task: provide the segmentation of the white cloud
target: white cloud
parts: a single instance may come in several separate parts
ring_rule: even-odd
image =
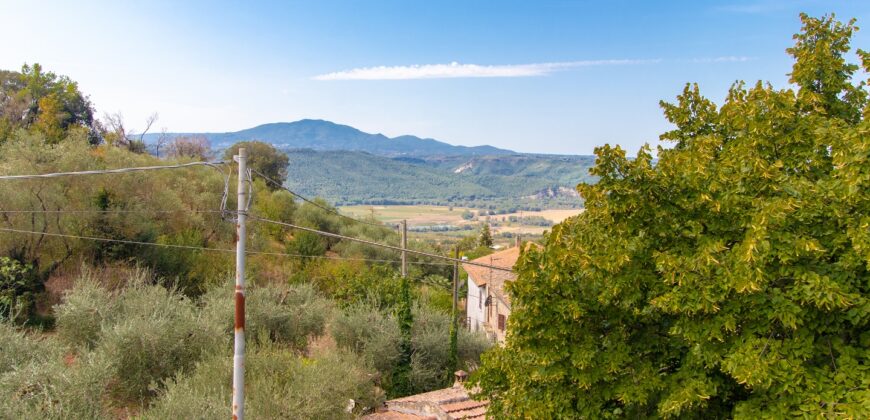
[[[642,64],[659,62],[661,60],[649,60],[622,59],[618,60],[592,60],[565,62],[540,63],[505,65],[485,65],[456,63],[397,66],[382,66],[353,69],[314,76],[313,80],[327,81],[340,80],[400,80],[423,79],[460,78],[526,77],[543,76],[559,71],[582,67],[597,66]]]
[[[696,58],[691,60],[692,62],[697,63],[714,63],[737,62],[745,62],[753,59],[751,57],[741,56],[719,56],[721,57],[700,58]]]

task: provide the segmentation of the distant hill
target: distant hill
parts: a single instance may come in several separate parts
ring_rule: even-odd
[[[474,157],[389,158],[364,152],[346,151],[286,150],[290,161],[288,178],[286,184],[289,188],[306,195],[324,197],[329,201],[340,205],[363,204],[445,204],[505,207],[579,207],[582,203],[575,190],[577,183],[594,180],[587,172],[595,158],[588,156],[513,155]]]
[[[574,207],[583,205],[575,189],[577,183],[595,180],[587,174],[594,161],[593,156],[576,156],[521,154],[489,146],[464,147],[408,135],[390,138],[383,135],[366,133],[355,128],[326,121],[308,119],[287,123],[271,123],[231,133],[170,133],[169,137],[184,136],[205,136],[214,150],[219,151],[239,141],[258,140],[270,143],[287,154],[290,160],[287,186],[302,194],[321,197],[340,205],[365,204],[452,204],[499,208]],[[144,137],[149,144],[157,140],[157,134]]]
[[[337,150],[366,152],[377,155],[392,157],[404,156],[415,157],[439,155],[454,156],[472,156],[512,154],[512,151],[489,146],[478,146],[474,147],[456,146],[432,139],[406,135],[390,138],[381,134],[370,134],[349,126],[322,120],[306,119],[294,122],[269,123],[236,132],[218,133],[167,133],[172,137],[197,135],[208,139],[213,149],[223,149],[238,141],[251,140],[258,140],[270,143],[281,149],[309,149],[319,151],[330,151]],[[147,143],[154,143],[160,134],[149,134],[144,137]]]

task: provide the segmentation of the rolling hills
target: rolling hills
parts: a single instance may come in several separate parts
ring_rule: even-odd
[[[214,150],[219,151],[239,141],[256,140],[270,143],[288,155],[290,162],[286,185],[302,194],[321,197],[340,205],[367,204],[422,204],[461,205],[477,207],[527,208],[577,207],[583,205],[574,188],[579,182],[595,181],[587,172],[594,162],[594,156],[580,156],[524,154],[489,146],[455,146],[440,141],[408,135],[390,138],[383,135],[366,133],[355,128],[327,121],[307,119],[288,123],[272,123],[234,132],[222,133],[170,133],[169,137],[198,136],[206,138]],[[145,135],[146,142],[155,142],[158,134]]]
[[[362,204],[457,204],[479,207],[514,207],[529,208],[578,207],[582,203],[574,188],[579,182],[594,181],[588,174],[588,168],[594,160],[590,157],[572,157],[565,160],[550,156],[514,155],[475,157],[435,157],[423,159],[391,158],[353,151],[296,150],[285,150],[290,161],[286,186],[303,194],[323,197],[332,202],[343,205]]]

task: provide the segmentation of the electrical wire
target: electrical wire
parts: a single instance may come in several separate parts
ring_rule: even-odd
[[[365,244],[409,253],[459,263],[502,271],[513,272],[512,268],[480,263],[472,261],[468,261],[426,252],[409,249],[404,249],[400,247],[348,236],[287,223],[263,218],[257,216],[247,215],[250,220],[278,225],[317,234],[323,236],[331,237]]]
[[[163,214],[180,213],[225,213],[225,211],[217,210],[188,210],[184,209],[170,210],[134,209],[127,210],[121,209],[106,210],[90,209],[83,209],[63,210],[57,209],[59,210],[0,210],[0,214],[38,214],[47,213],[51,214],[58,213],[68,213],[72,214],[91,213],[120,213],[124,214],[135,213],[159,213]]]
[[[0,175],[0,180],[14,180],[35,179],[52,178],[69,176],[90,175],[117,174],[143,171],[182,168],[194,166],[208,166],[216,168],[217,166],[226,163],[222,161],[216,162],[194,162],[182,164],[158,166],[135,167],[104,170],[97,170],[40,174],[30,175]]]
[[[97,170],[66,172],[49,173],[45,174],[19,175],[0,175],[0,180],[18,180],[39,179],[54,178],[70,176],[117,174],[155,170],[186,168],[196,166],[205,166],[210,167],[218,171],[224,178],[224,188],[220,204],[220,211],[223,219],[227,215],[226,207],[229,191],[229,185],[230,175],[220,167],[227,163],[223,161],[218,161],[214,162],[193,162],[181,164],[123,168],[103,170]]]
[[[67,234],[46,232],[42,232],[0,227],[0,232],[39,235],[54,237],[58,237],[106,242],[159,247],[200,251],[231,253],[236,253],[235,249],[194,246],[190,245],[168,244],[118,239]],[[246,254],[304,258],[354,261],[388,263],[400,263],[400,260],[375,259],[333,256],[324,255],[322,256],[315,256],[298,254],[258,251],[246,251]],[[415,264],[428,265],[446,265],[443,263],[416,262]]]
[[[289,189],[279,182],[254,169],[248,169],[270,183],[288,192],[294,196],[310,204],[327,212],[352,221],[354,222],[372,226],[383,227],[397,227],[397,225],[382,223],[374,223],[361,220],[345,215],[335,210],[319,204],[313,200],[309,199],[304,196]]]

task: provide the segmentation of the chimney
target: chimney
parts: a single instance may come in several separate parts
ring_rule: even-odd
[[[454,374],[455,378],[454,387],[458,386],[462,386],[466,380],[468,376],[468,373],[463,370],[457,370]]]

